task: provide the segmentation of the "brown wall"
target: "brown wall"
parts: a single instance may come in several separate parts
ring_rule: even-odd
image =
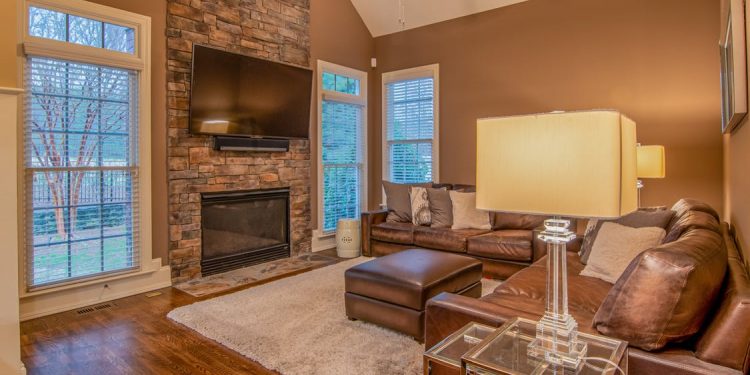
[[[374,40],[363,21],[350,0],[312,0],[310,13],[311,51],[311,65],[313,69],[317,69],[317,61],[321,60],[368,72],[368,81],[373,82],[374,73],[370,66],[370,58],[375,56]],[[317,228],[318,216],[318,196],[317,165],[318,155],[317,148],[318,112],[317,93],[314,91],[311,115],[311,152],[312,198],[313,228]],[[374,105],[369,105],[368,121],[372,116]],[[369,84],[370,99],[374,93],[372,84]],[[369,148],[371,154],[370,159],[372,159],[373,146]],[[370,125],[371,134],[374,127]],[[313,85],[318,85],[316,79]]]
[[[719,65],[717,47],[719,5],[715,0],[610,0],[531,0],[526,2],[421,28],[375,38],[378,65],[372,107],[380,108],[380,73],[434,63],[440,63],[440,177],[443,182],[470,183],[475,182],[475,122],[482,117],[576,109],[616,108],[637,121],[639,141],[645,144],[663,144],[667,153],[667,179],[646,181],[642,199],[645,205],[670,205],[681,197],[699,198],[722,210],[722,144],[720,130]],[[378,149],[370,169],[371,204],[380,200],[380,111],[374,113],[372,147]]]
[[[17,63],[17,47],[18,43],[17,36],[17,14],[16,1],[12,0],[4,0],[0,2],[0,25],[3,25],[0,34],[0,87],[16,88],[21,85],[17,81],[18,74]]]
[[[750,246],[748,242],[750,234],[750,199],[748,195],[750,191],[750,173],[748,173],[748,163],[750,163],[750,124],[750,117],[746,117],[739,126],[729,135],[725,136],[725,170],[727,174],[725,181],[725,206],[727,211],[724,216],[734,227],[738,244],[743,252],[746,263],[750,268]],[[746,11],[746,23],[750,18],[750,7]],[[750,42],[750,31],[745,36]],[[748,77],[750,77],[750,69],[748,69]],[[723,7],[726,2],[722,2]],[[750,81],[748,86],[750,89]]]
[[[166,23],[166,0],[90,0],[89,1],[151,17],[152,27],[152,76],[151,93],[152,121],[151,126],[152,162],[152,258],[162,258],[162,264],[167,264],[167,246],[168,242],[167,209],[166,144],[166,39],[165,35]]]

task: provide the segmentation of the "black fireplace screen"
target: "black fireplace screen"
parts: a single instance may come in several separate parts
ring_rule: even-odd
[[[202,194],[202,274],[206,275],[289,256],[289,189],[276,189],[236,192]]]

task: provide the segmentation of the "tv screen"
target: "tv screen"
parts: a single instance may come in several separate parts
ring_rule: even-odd
[[[195,45],[193,53],[193,64],[190,111],[190,133],[198,134],[277,138],[308,138],[309,134],[312,79],[312,70]]]

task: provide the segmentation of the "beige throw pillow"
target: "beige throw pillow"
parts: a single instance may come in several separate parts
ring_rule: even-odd
[[[611,222],[603,222],[592,248],[587,265],[579,275],[598,278],[614,284],[633,260],[642,252],[660,244],[666,234],[664,228],[652,227],[634,228]]]
[[[488,212],[476,209],[476,193],[473,192],[469,193],[454,191],[449,191],[452,204],[453,223],[451,229],[491,229],[490,218]]]

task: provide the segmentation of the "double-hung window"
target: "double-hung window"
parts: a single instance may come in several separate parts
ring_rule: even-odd
[[[320,60],[318,64],[319,120],[318,136],[319,140],[319,225],[321,233],[329,233],[335,230],[338,220],[344,218],[358,218],[362,210],[366,205],[366,155],[367,73],[326,62]]]
[[[384,119],[383,136],[383,175],[386,180],[398,183],[409,183],[438,181],[438,82],[438,64],[387,73],[383,73],[383,115]]]
[[[27,291],[140,270],[144,249],[150,259],[150,230],[141,231],[141,225],[150,223],[149,133],[150,127],[149,18],[79,0],[39,0],[25,2],[25,31],[23,37],[25,57],[25,75],[24,154],[23,161],[25,208],[25,254]]]

